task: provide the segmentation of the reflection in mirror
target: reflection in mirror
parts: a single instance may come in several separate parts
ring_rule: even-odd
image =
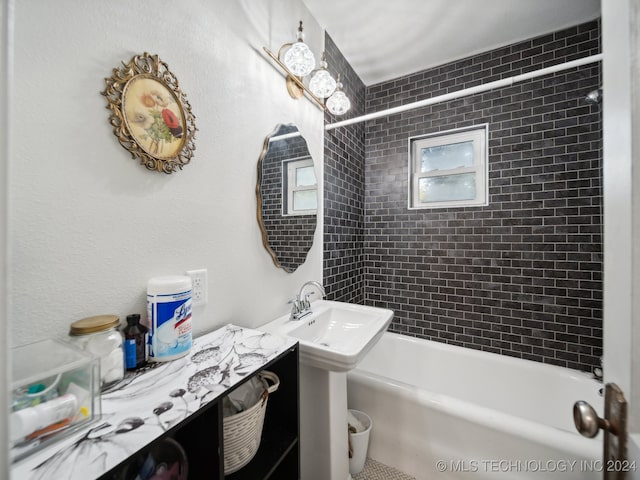
[[[312,245],[316,226],[317,196],[317,184],[313,162],[305,140],[295,125],[278,125],[273,133],[266,138],[258,164],[258,179],[256,189],[258,207],[257,216],[262,233],[263,243],[277,267],[281,268],[288,272],[293,272],[303,264]]]

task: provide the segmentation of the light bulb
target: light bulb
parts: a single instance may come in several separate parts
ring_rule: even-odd
[[[350,101],[346,95],[341,89],[343,84],[339,80],[339,75],[336,90],[331,96],[327,99],[326,104],[327,109],[334,115],[342,115],[349,110],[351,105]]]
[[[303,41],[304,37],[302,25],[302,21],[300,21],[297,38],[299,39],[286,51],[283,60],[285,66],[296,76],[303,77],[311,73],[315,67],[315,57],[307,45]]]
[[[324,53],[319,68],[313,75],[309,84],[309,88],[313,94],[320,98],[327,98],[336,90],[336,82],[326,68],[327,64],[324,60]]]

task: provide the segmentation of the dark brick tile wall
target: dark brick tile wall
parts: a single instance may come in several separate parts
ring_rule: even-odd
[[[584,102],[585,94],[601,85],[600,64],[592,64],[483,93],[367,122],[365,135],[366,141],[364,245],[365,303],[393,309],[396,315],[390,330],[442,342],[589,371],[602,354],[602,264],[601,117],[599,107]],[[377,111],[601,52],[598,20],[366,88],[366,112]],[[489,123],[489,206],[412,211],[407,209],[408,137],[485,123]]]
[[[283,161],[310,156],[307,144],[303,137],[299,136],[277,141],[270,143],[268,150],[262,161],[262,176],[261,187],[262,209],[262,218],[264,229],[267,233],[268,242],[280,265],[287,271],[292,272],[305,262],[307,254],[312,245],[317,222],[315,215],[283,216],[283,203],[282,199],[283,181]],[[287,125],[281,125],[274,136],[293,132],[298,130],[295,126]]]
[[[364,281],[363,258],[364,198],[365,124],[359,124],[326,132],[324,143],[325,160],[324,169],[324,241],[323,280],[329,299],[354,303],[363,303]],[[324,120],[328,123],[364,114],[365,96],[365,86],[347,62],[329,35],[325,35],[325,46],[328,69],[334,76],[340,73],[343,80],[344,90],[351,102],[351,110],[341,117],[335,117],[327,112]]]

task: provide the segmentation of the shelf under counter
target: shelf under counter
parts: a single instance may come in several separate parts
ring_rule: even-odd
[[[278,390],[269,397],[260,446],[254,458],[245,466],[238,471],[223,477],[232,480],[269,480],[298,479],[300,470],[299,441],[300,434],[299,425],[299,350],[297,346],[288,353],[283,354],[277,359],[271,361],[264,369],[271,371],[279,377],[280,383]],[[295,398],[295,402],[290,401]]]
[[[227,475],[223,478],[230,480],[267,480],[271,478],[273,473],[287,457],[298,445],[298,438],[289,432],[283,429],[265,429],[265,433],[261,441],[260,447],[254,458],[245,466],[236,472]]]
[[[267,366],[277,368],[284,362],[286,382],[296,384],[295,406],[289,404],[278,407],[278,402],[274,401],[274,410],[292,408],[297,411],[298,387],[297,344],[294,340],[232,325],[227,326],[195,339],[189,355],[171,362],[157,363],[133,374],[128,374],[118,386],[102,394],[102,419],[11,466],[11,480],[33,479],[38,480],[61,478],[85,480],[93,478],[110,478],[133,458],[144,453],[151,445],[165,437],[185,438],[187,457],[205,458],[211,463],[212,459],[221,455],[222,447],[219,400],[236,387]],[[268,409],[263,440],[256,459],[262,458],[263,446],[266,455],[271,446],[284,441],[289,447],[281,447],[281,456],[294,445],[297,452],[297,414],[294,429],[291,418],[284,430],[289,432],[286,439],[276,439],[280,434],[271,427]],[[208,432],[216,439],[200,448],[190,443],[195,435],[184,434],[191,429],[202,439],[202,432]],[[221,471],[221,460],[217,459],[212,470]],[[224,478],[221,474],[213,473],[210,478]],[[295,356],[295,373],[286,373],[292,368]],[[272,453],[267,458],[275,458]]]

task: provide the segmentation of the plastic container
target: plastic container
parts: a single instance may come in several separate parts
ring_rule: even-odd
[[[11,409],[7,414],[11,444],[10,456],[12,461],[19,460],[99,418],[101,409],[100,394],[100,374],[99,359],[67,342],[52,339],[48,339],[12,349]]]
[[[148,357],[150,361],[170,361],[186,355],[190,352],[192,344],[192,326],[191,322],[192,316],[192,284],[190,276],[170,276],[156,277],[148,280],[147,291],[147,312],[149,333],[148,338],[149,346]]]
[[[125,357],[125,367],[128,371],[143,367],[147,364],[147,334],[148,330],[145,326],[140,324],[140,314],[132,314],[127,316],[127,326],[123,329]]]
[[[101,379],[101,387],[103,391],[122,380],[124,376],[124,358],[123,337],[119,330],[120,322],[119,317],[115,315],[101,315],[82,319],[72,323],[69,334],[71,342],[83,350],[95,355],[100,359]]]
[[[349,433],[349,437],[353,453],[352,458],[349,459],[349,471],[351,475],[355,475],[359,473],[364,469],[368,448],[370,435],[372,427],[372,420],[367,414],[361,411],[349,409],[349,411],[356,417],[364,427],[364,430],[354,433]]]

